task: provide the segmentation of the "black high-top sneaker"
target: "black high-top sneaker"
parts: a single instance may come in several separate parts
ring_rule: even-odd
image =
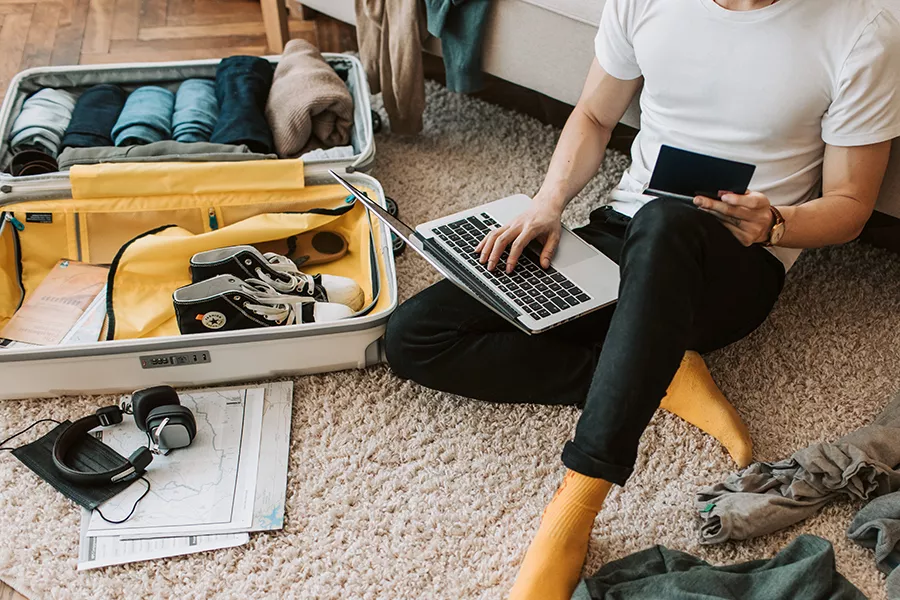
[[[228,331],[305,323],[318,323],[343,319],[353,315],[353,310],[343,304],[320,302],[309,296],[286,295],[258,280],[251,284],[230,275],[220,275],[207,280],[177,289],[173,295],[173,299],[178,325],[182,334],[190,334],[217,331]]]
[[[299,270],[295,263],[285,256],[272,253],[263,254],[251,246],[232,246],[199,253],[192,257],[190,266],[193,282],[197,283],[219,275],[227,274],[246,281],[253,280],[260,281],[276,289],[279,293],[310,297],[318,301],[343,304],[355,311],[362,309],[365,299],[362,288],[353,280],[349,278],[325,274],[309,275]]]

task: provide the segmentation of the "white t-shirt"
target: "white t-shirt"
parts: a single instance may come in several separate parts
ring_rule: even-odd
[[[819,196],[825,144],[840,146],[866,145],[900,137],[900,25],[894,15],[872,0],[781,0],[767,7],[749,11],[731,11],[710,0],[607,0],[595,44],[598,62],[611,76],[628,81],[643,76],[641,128],[632,148],[633,163],[616,189],[637,194],[646,188],[662,144],[757,165],[750,189],[767,194],[773,205],[797,205]],[[613,192],[611,205],[618,211],[631,216],[646,202]],[[777,247],[775,253],[789,268],[801,251]]]

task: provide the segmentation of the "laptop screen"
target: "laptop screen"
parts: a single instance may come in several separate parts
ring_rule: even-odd
[[[392,230],[430,263],[439,273],[524,332],[531,334],[532,332],[518,321],[517,314],[495,298],[492,291],[488,290],[484,283],[480,282],[451,260],[442,260],[440,255],[441,248],[418,234],[412,229],[362,193],[332,170],[329,170],[332,176],[360,202],[370,210]]]
[[[329,170],[333,177],[359,201],[367,208],[373,212],[402,238],[407,243],[414,244],[413,240],[418,240],[418,237],[414,229],[410,227],[391,214],[376,202],[368,198],[366,194],[356,188],[333,171]]]

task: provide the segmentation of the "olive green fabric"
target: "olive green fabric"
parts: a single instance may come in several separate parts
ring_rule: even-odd
[[[581,581],[571,600],[644,600],[650,598],[664,598],[668,600],[858,600],[865,600],[865,596],[835,569],[835,559],[831,543],[817,536],[801,535],[772,558],[725,566],[713,566],[689,554],[657,546],[604,565],[594,576]]]

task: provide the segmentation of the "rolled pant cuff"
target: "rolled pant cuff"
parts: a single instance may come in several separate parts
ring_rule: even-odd
[[[586,454],[570,441],[565,444],[562,455],[562,461],[567,468],[588,477],[598,478],[623,487],[633,471],[633,467],[622,467],[598,460]]]

